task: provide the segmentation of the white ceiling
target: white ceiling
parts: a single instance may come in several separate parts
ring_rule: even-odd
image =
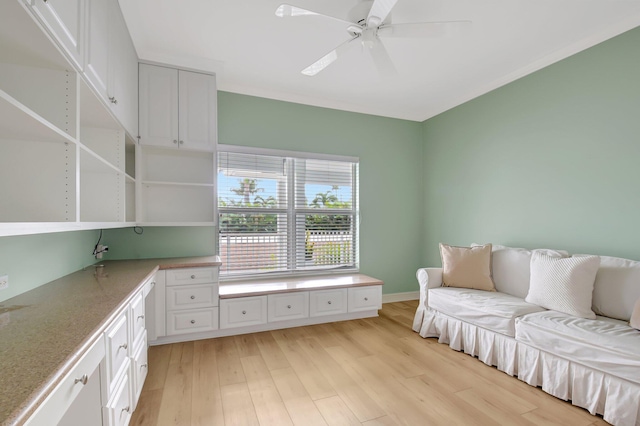
[[[119,0],[140,59],[217,73],[219,90],[376,115],[422,121],[565,57],[640,25],[640,0],[399,0],[392,13],[392,23],[432,21],[472,20],[470,30],[454,36],[428,39],[384,39],[385,46],[398,71],[396,77],[381,77],[368,53],[358,46],[313,78],[299,72],[350,37],[342,24],[318,17],[277,18],[274,12],[282,0]],[[294,5],[345,19],[357,0],[284,0]]]

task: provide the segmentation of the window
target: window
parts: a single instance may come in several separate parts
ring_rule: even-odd
[[[340,270],[358,270],[358,159],[351,158],[250,149],[239,147],[220,146],[218,154],[218,184],[219,252],[222,262],[221,275],[228,277],[258,274]]]

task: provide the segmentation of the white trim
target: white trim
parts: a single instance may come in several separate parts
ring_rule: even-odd
[[[324,154],[307,152],[271,149],[239,145],[234,145],[218,144],[217,146],[218,152],[231,152],[251,154],[273,156],[289,157],[293,158],[326,160],[348,162],[355,163],[359,163],[359,157],[346,156],[329,154]]]
[[[382,303],[402,302],[403,301],[419,300],[419,291],[413,291],[411,292],[394,293],[386,294],[382,294]]]

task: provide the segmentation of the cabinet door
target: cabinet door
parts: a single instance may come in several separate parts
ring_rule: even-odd
[[[109,27],[109,2],[113,0],[90,0],[87,4],[89,9],[88,14],[88,34],[86,55],[86,61],[84,69],[85,74],[96,90],[105,100],[108,98],[108,74],[109,70],[108,65]]]
[[[185,71],[179,71],[179,144],[181,148],[212,151],[217,139],[217,131],[216,127],[217,119],[216,84],[215,76]]]
[[[36,13],[44,23],[45,25],[58,41],[62,47],[79,68],[82,69],[83,65],[83,53],[84,45],[83,34],[85,22],[84,16],[85,8],[85,0],[67,0],[59,1],[35,0],[33,7]]]
[[[108,92],[108,99],[113,112],[125,129],[131,136],[136,137],[138,133],[138,57],[119,6],[118,2],[114,0],[109,0],[109,6],[111,18],[109,22],[109,48],[108,65],[109,69]]]
[[[139,132],[141,144],[171,147],[178,147],[178,70],[144,64],[140,64],[139,108]]]

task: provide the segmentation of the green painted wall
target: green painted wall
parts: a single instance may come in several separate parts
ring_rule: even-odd
[[[192,256],[204,256],[216,254],[215,239],[215,227],[144,227],[142,234],[136,234],[132,228],[113,229],[105,230],[104,243],[109,246],[109,250],[104,259],[124,259],[157,258]]]
[[[9,275],[9,288],[0,292],[0,302],[83,268],[96,262],[92,254],[93,250],[98,238],[99,231],[77,231],[69,232],[7,237],[0,238],[0,275]]]
[[[465,245],[474,242],[492,242],[516,246],[561,248],[574,252],[583,252],[640,259],[640,32],[637,28],[424,122],[425,214],[424,259],[428,265],[439,265],[438,242]]]
[[[423,214],[422,156],[423,152],[422,127],[420,123],[295,104],[223,92],[218,92],[219,114],[219,143],[360,157],[360,190],[361,220],[360,253],[361,272],[382,279],[385,283],[383,293],[393,293],[417,290],[415,271],[421,264]]]

